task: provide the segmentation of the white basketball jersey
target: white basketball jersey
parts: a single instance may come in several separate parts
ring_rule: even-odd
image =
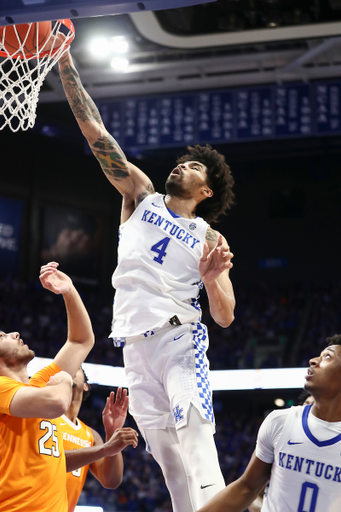
[[[166,207],[163,195],[158,193],[148,196],[142,201],[127,221],[119,229],[118,264],[112,278],[112,283],[116,291],[114,303],[113,331],[110,336],[114,338],[123,338],[140,334],[167,325],[172,317],[176,316],[181,324],[197,321],[202,313],[197,300],[202,283],[198,268],[198,263],[203,251],[203,246],[208,225],[202,218],[188,219],[177,216]]]
[[[277,440],[273,447],[274,455],[269,488],[261,512],[341,512],[341,430],[340,423],[331,423],[319,421],[324,440],[317,439],[312,433],[308,425],[308,416],[312,407],[308,405],[304,407],[300,406],[291,408],[283,425],[282,432],[275,436]],[[262,438],[262,426],[259,435],[260,448],[257,442],[256,456],[265,462],[271,462],[264,455],[267,451],[267,439]],[[270,428],[276,429],[276,424]],[[273,423],[277,422],[275,417]]]

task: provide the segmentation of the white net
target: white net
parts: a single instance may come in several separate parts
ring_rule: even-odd
[[[71,20],[58,20],[53,26],[51,32],[46,32],[46,26],[41,23],[31,23],[24,25],[0,27],[0,131],[7,126],[14,132],[20,130],[26,130],[33,127],[36,119],[36,110],[39,97],[39,92],[46,76],[53,66],[67,50],[74,36],[74,29]],[[41,33],[44,27],[45,35],[39,34],[39,29]]]

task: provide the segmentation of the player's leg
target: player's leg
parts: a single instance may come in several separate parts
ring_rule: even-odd
[[[130,397],[130,411],[147,443],[148,449],[161,468],[172,499],[174,512],[195,512],[197,508],[193,483],[193,477],[190,473],[188,462],[181,449],[170,410],[169,398],[165,392],[164,385],[157,377],[163,374],[169,356],[167,346],[168,337],[162,334],[145,340],[126,344],[123,350],[124,359]]]
[[[177,434],[176,429],[167,427],[166,429],[148,429],[143,432],[150,451],[154,458],[158,463],[162,470],[168,490],[169,490],[172,502],[173,512],[195,512],[199,507],[196,501],[196,494],[194,480],[186,454],[180,445]]]
[[[214,429],[214,419],[211,389],[209,379],[209,363],[206,356],[208,345],[207,329],[205,325],[198,323],[185,326],[180,326],[176,329],[183,331],[181,338],[177,335],[167,343],[169,354],[165,368],[163,381],[169,400],[182,451],[187,456],[195,483],[197,502],[199,508],[218,492],[226,486],[219,465],[217,453],[213,435]]]
[[[203,418],[195,406],[190,405],[187,417],[187,425],[177,430],[178,437],[182,451],[187,456],[192,476],[193,475],[197,498],[197,505],[200,509],[208,500],[225,487],[225,483],[220,468],[217,451],[214,440],[212,427],[211,423]]]

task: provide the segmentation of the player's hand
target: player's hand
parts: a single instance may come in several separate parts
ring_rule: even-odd
[[[41,267],[40,274],[39,278],[43,287],[47,289],[56,294],[63,294],[69,292],[73,285],[71,280],[67,275],[57,269],[59,264],[55,262],[51,262]]]
[[[65,381],[70,383],[70,387],[72,387],[73,382],[72,378],[70,374],[64,371],[61,371],[50,377],[49,381],[46,383],[46,387],[48,386],[52,386],[57,385],[64,381]]]
[[[204,245],[203,254],[199,261],[199,272],[205,285],[217,279],[224,271],[232,268],[234,264],[230,261],[233,257],[233,253],[230,250],[229,246],[223,245],[223,239],[222,235],[219,235],[217,242],[214,248],[210,251],[207,243],[205,241]]]
[[[129,398],[127,394],[127,389],[122,389],[121,387],[117,389],[116,400],[115,397],[115,393],[111,392],[109,397],[107,399],[105,407],[102,413],[103,425],[104,425],[107,437],[111,437],[114,432],[118,429],[122,428],[124,424],[126,419],[129,402]]]
[[[130,428],[121,428],[117,429],[107,442],[105,444],[106,452],[105,456],[113,456],[121,452],[126,446],[131,445],[136,448],[138,441],[138,434],[134,429]]]

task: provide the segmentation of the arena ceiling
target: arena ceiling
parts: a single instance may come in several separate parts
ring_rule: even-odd
[[[141,12],[125,15],[75,19],[76,37],[72,45],[72,53],[83,82],[93,99],[143,94],[268,83],[279,83],[337,77],[341,71],[341,0],[218,0],[214,2],[190,7],[154,12]],[[110,64],[112,56],[100,57],[91,53],[90,46],[95,38],[110,38],[118,36],[125,38],[129,44],[128,58],[129,66],[123,71],[115,71]],[[40,96],[40,103],[55,102],[65,100],[56,67],[49,74]]]

